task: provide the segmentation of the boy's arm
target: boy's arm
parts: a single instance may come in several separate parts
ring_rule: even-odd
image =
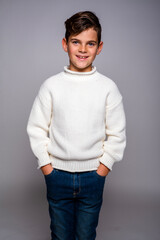
[[[126,146],[126,122],[124,109],[122,99],[122,97],[116,85],[117,84],[113,84],[113,87],[107,99],[106,108],[106,131],[107,139],[103,144],[104,153],[99,159],[101,164],[100,165],[97,171],[97,172],[101,170],[102,175],[107,175],[104,173],[106,173],[110,170],[112,170],[112,167],[115,162],[122,160],[124,152],[124,150]]]
[[[50,144],[50,139],[48,135],[49,131],[50,121],[51,123],[52,111],[52,103],[51,96],[47,88],[43,84],[40,89],[38,94],[33,104],[29,118],[27,128],[27,132],[29,137],[31,148],[35,156],[37,157],[38,161],[38,168],[40,168],[51,163],[51,162],[48,151],[47,152],[48,146],[49,142]],[[51,165],[50,164],[49,168],[47,166],[47,169],[51,169]],[[43,167],[42,171],[46,172]]]

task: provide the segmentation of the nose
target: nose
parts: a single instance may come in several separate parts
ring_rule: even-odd
[[[79,52],[86,53],[87,51],[86,46],[81,44],[79,47]]]

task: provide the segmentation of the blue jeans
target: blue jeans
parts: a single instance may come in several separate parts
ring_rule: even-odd
[[[51,224],[50,224],[52,240],[95,240],[96,236],[96,228],[98,224],[98,220],[101,207],[103,199],[103,192],[106,176],[100,176],[95,170],[84,172],[74,172],[74,173],[57,169],[54,168],[52,172],[48,175],[45,175],[45,180],[47,188],[47,198],[49,206],[49,212],[51,220]]]

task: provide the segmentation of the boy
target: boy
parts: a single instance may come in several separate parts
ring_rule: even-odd
[[[31,111],[28,123],[27,130],[30,140],[31,147],[38,160],[38,167],[43,171],[47,189],[47,196],[51,221],[51,232],[52,240],[94,240],[96,237],[96,228],[98,224],[99,213],[102,203],[104,185],[107,175],[115,162],[122,159],[126,144],[125,125],[125,115],[122,101],[122,97],[115,83],[110,79],[98,72],[92,64],[96,56],[101,52],[103,44],[101,40],[101,27],[99,20],[95,14],[89,11],[76,13],[65,22],[66,31],[65,36],[62,41],[63,50],[68,53],[69,59],[69,66],[64,66],[64,71],[53,76],[48,79],[43,83],[35,100]]]

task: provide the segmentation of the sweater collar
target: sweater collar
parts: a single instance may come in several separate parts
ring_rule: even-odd
[[[93,66],[91,71],[87,72],[81,72],[73,71],[69,69],[69,66],[64,66],[64,72],[70,75],[71,76],[80,76],[78,77],[82,76],[86,77],[84,76],[89,76],[95,73],[96,72],[96,68],[97,67]]]

